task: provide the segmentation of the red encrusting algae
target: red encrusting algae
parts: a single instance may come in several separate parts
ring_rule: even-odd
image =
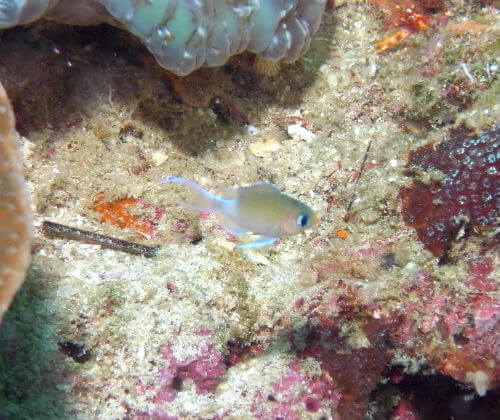
[[[370,317],[362,317],[358,320],[370,345],[363,347],[351,346],[341,334],[341,324],[348,320],[342,317],[332,318],[330,326],[325,327],[324,322],[322,326],[312,327],[306,338],[306,347],[297,353],[301,357],[312,357],[319,360],[324,376],[332,379],[340,400],[337,409],[342,418],[362,419],[367,409],[369,394],[382,379],[389,361],[391,354],[384,340],[385,331],[382,323]]]
[[[387,12],[388,16],[386,20],[386,25],[392,27],[401,28],[391,36],[381,41],[376,44],[377,53],[381,53],[387,50],[396,47],[404,39],[414,33],[421,32],[428,29],[432,16],[426,13],[427,11],[440,9],[443,3],[439,1],[418,1],[400,0],[396,1],[386,0],[370,0],[380,8]]]
[[[101,221],[123,229],[126,228],[132,229],[138,232],[146,238],[151,239],[155,238],[157,235],[154,223],[150,218],[142,218],[130,213],[130,209],[139,205],[142,205],[143,208],[148,207],[141,203],[141,200],[132,198],[123,198],[113,201],[103,202],[103,194],[98,194],[95,200],[97,204],[94,205],[93,210],[101,214]],[[159,217],[163,216],[159,213]]]
[[[429,183],[416,180],[409,186],[401,188],[400,193],[403,219],[407,226],[413,227],[424,246],[437,258],[441,258],[462,229],[467,232],[478,231],[499,226],[500,190],[500,158],[499,153],[500,125],[493,125],[480,136],[473,136],[469,129],[463,128],[452,130],[449,140],[437,145],[427,144],[412,152],[409,157],[407,175],[414,176],[421,170],[442,174],[442,180]]]

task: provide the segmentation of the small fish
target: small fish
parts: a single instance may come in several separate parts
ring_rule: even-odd
[[[210,193],[194,182],[184,178],[171,175],[160,182],[165,183],[177,183],[187,185],[193,194],[188,202],[179,202],[184,206],[193,210],[213,212],[217,213],[219,222],[229,233],[237,235],[250,233],[263,236],[255,242],[240,245],[240,248],[249,248],[269,245],[275,242],[278,238],[299,232],[311,226],[319,220],[318,215],[307,205],[281,192],[275,185],[268,183],[258,183],[248,186],[235,188],[230,197],[223,198]]]

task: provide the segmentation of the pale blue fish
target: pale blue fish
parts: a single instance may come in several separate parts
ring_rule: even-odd
[[[231,234],[237,235],[250,233],[263,236],[255,242],[240,245],[240,248],[247,248],[265,246],[274,243],[278,238],[300,232],[316,223],[319,219],[316,213],[307,205],[281,192],[275,185],[268,183],[258,183],[248,186],[235,188],[231,195],[223,198],[209,192],[194,182],[184,178],[171,175],[160,182],[165,183],[174,183],[183,184],[189,187],[192,194],[188,202],[179,202],[184,206],[193,210],[200,211],[215,212],[221,225]]]

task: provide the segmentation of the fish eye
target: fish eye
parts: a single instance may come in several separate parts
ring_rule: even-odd
[[[301,227],[305,227],[309,226],[311,220],[309,215],[307,214],[300,214],[297,219],[297,225]]]

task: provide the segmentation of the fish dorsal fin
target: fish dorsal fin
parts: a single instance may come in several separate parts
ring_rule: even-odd
[[[238,195],[246,194],[250,193],[257,194],[282,194],[280,189],[275,185],[270,183],[264,182],[260,182],[247,186],[239,187],[237,190]]]

